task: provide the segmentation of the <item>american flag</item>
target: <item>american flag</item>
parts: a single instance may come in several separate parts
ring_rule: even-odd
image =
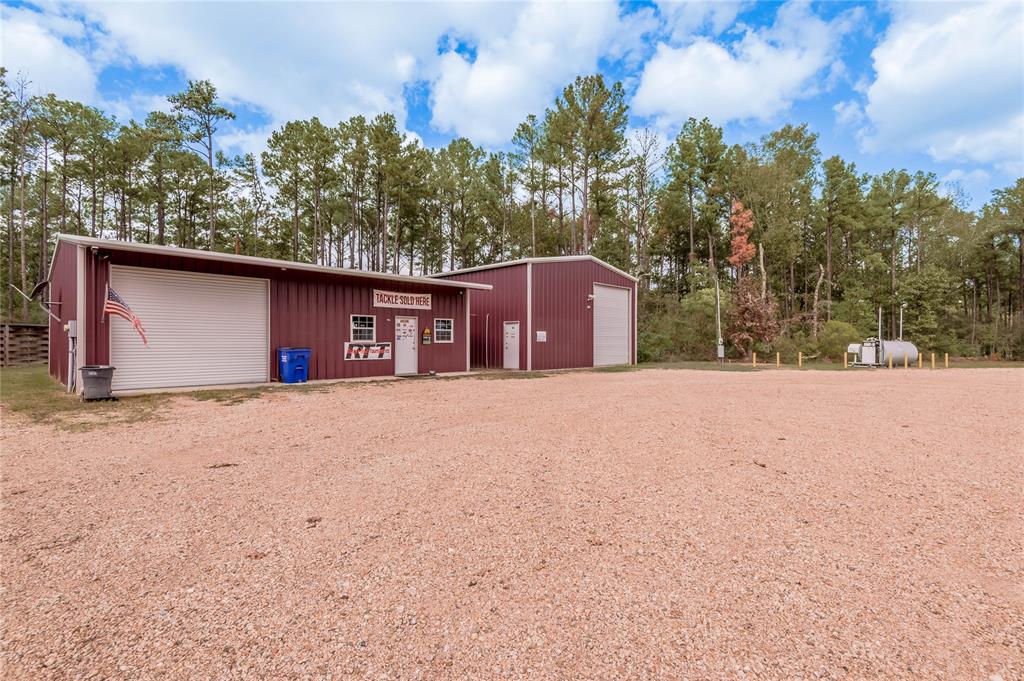
[[[130,322],[143,341],[144,345],[148,346],[147,338],[143,327],[140,320],[125,302],[113,289],[108,286],[106,299],[103,312],[106,313],[120,316]]]

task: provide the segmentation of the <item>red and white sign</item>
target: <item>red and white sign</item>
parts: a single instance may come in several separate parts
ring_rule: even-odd
[[[419,294],[403,293],[379,290],[373,290],[373,307],[398,308],[431,310],[432,306],[431,294]]]
[[[390,360],[392,356],[390,342],[372,343],[355,343],[345,342],[345,347],[344,360]]]

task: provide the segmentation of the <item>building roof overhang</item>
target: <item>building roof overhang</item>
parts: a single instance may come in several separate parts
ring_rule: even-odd
[[[636,283],[638,278],[602,260],[591,255],[572,255],[570,256],[531,257],[450,271],[428,275],[429,278],[442,278],[455,275],[532,263],[536,264],[558,262],[591,261],[611,271]]]
[[[326,266],[291,261],[168,246],[164,246],[65,234],[58,234],[58,243],[63,242],[91,248],[154,254],[167,256],[227,262],[252,266],[276,268],[280,270],[291,270],[339,276],[355,277],[390,282],[399,282],[464,289],[491,290],[491,285],[433,278],[432,276],[421,277]],[[50,269],[51,274],[56,255],[56,247]]]

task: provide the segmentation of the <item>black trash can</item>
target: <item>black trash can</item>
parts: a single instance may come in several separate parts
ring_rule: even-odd
[[[93,400],[112,399],[111,389],[112,377],[115,367],[107,365],[86,365],[81,368],[84,400]]]

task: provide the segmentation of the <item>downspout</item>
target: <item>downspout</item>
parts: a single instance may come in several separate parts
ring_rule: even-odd
[[[882,306],[879,306],[878,311],[878,352],[876,356],[878,365],[884,365],[885,361],[884,350],[884,342],[882,332]]]

